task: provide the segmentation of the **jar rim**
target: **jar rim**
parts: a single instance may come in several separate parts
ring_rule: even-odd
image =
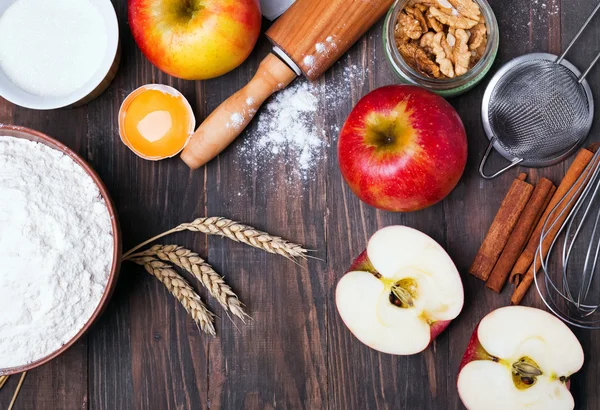
[[[428,77],[416,70],[407,63],[401,55],[395,43],[395,28],[398,14],[410,0],[397,0],[388,13],[384,26],[384,36],[385,48],[388,59],[396,72],[404,77],[408,80],[414,83],[425,86],[433,90],[445,91],[461,87],[471,82],[476,79],[481,75],[486,73],[490,65],[490,60],[494,59],[498,48],[499,38],[497,18],[487,0],[473,0],[479,5],[485,21],[488,34],[488,40],[486,48],[483,55],[477,63],[463,75],[448,79],[437,79]]]

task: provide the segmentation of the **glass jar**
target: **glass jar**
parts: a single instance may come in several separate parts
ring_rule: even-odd
[[[388,13],[386,17],[383,29],[383,42],[386,56],[394,71],[404,83],[418,85],[446,97],[453,97],[470,90],[480,82],[490,69],[495,59],[498,50],[499,38],[498,26],[496,18],[491,7],[486,0],[474,0],[480,7],[482,15],[485,21],[488,33],[488,40],[485,52],[479,61],[463,75],[447,79],[437,79],[428,77],[418,72],[405,62],[396,46],[395,39],[395,28],[398,15],[410,0],[397,0]]]

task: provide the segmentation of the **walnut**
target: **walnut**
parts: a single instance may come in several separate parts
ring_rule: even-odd
[[[447,14],[452,14],[452,5],[446,0],[410,0],[407,6],[413,6],[422,5],[427,7],[428,10],[431,7],[435,7]]]
[[[433,55],[434,54],[433,49],[433,42],[435,34],[434,32],[429,31],[422,36],[419,43],[419,46],[428,53]]]
[[[443,25],[434,17],[430,14],[428,13],[426,17],[427,19],[428,26],[433,29],[436,33],[438,32],[442,32],[444,29]]]
[[[453,64],[446,52],[448,45],[447,46],[446,35],[442,32],[435,34],[431,45],[433,52],[436,57],[436,63],[439,64],[440,70],[444,75],[452,79],[455,75]]]
[[[397,41],[397,46],[400,53],[402,57],[409,65],[415,65],[414,56],[417,48],[415,44],[407,42],[403,42],[399,43]]]
[[[455,28],[465,29],[469,29],[473,27],[478,24],[478,21],[472,20],[466,17],[460,15],[448,14],[443,12],[439,9],[435,7],[430,7],[429,12],[435,18],[441,23],[449,26]]]
[[[423,49],[421,49],[417,44],[410,42],[400,44],[399,50],[404,60],[416,70],[422,72],[427,75],[438,79],[441,76],[439,67],[429,58]]]
[[[430,7],[425,4],[421,3],[416,3],[418,4],[414,4],[414,7],[418,9],[423,14],[425,14],[428,10],[429,8]]]
[[[487,31],[486,27],[484,23],[479,23],[474,27],[470,29],[470,33],[469,48],[471,50],[475,50],[483,44],[487,44]]]
[[[420,25],[422,30],[422,33],[426,33],[428,30],[428,26],[424,16],[420,10],[418,8],[414,7],[405,7],[404,10],[408,15],[412,17],[419,22]]]
[[[471,53],[471,67],[472,67],[479,62],[479,61],[483,56],[487,47],[487,40],[479,46],[476,50],[472,50]]]
[[[443,48],[447,58],[451,60],[454,65],[454,48],[456,41],[454,34],[449,31],[440,43]]]
[[[406,40],[411,39],[419,39],[423,33],[420,23],[415,19],[403,12],[400,12],[399,14],[395,32],[396,32],[396,37],[402,39]]]
[[[456,42],[453,48],[453,57],[455,73],[458,76],[465,74],[468,71],[471,58],[471,53],[468,46],[469,36],[465,30],[461,29],[456,29],[455,34]]]
[[[479,7],[474,1],[470,0],[447,0],[458,12],[460,14],[465,17],[475,21],[479,21],[481,12]]]
[[[429,57],[422,48],[417,48],[415,55],[417,65],[417,69],[422,72],[426,74],[435,78],[440,78],[441,76],[440,69]]]

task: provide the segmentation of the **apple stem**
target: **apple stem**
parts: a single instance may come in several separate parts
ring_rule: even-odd
[[[379,272],[375,271],[369,271],[369,273],[371,273],[375,278],[380,279],[382,278],[382,276]]]
[[[527,378],[531,378],[542,375],[542,371],[535,366],[531,364],[524,361],[520,361],[513,363],[512,368],[522,377]]]

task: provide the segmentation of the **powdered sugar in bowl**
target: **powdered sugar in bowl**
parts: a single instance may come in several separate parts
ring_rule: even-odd
[[[100,95],[115,77],[120,59],[119,46],[119,32],[117,16],[110,0],[0,0],[0,96],[13,103],[28,108],[44,110],[82,105]]]
[[[75,153],[57,141],[43,134],[21,127],[0,125],[0,254],[3,263],[0,269],[0,375],[14,374],[42,365],[64,352],[82,336],[105,307],[116,284],[121,252],[121,241],[115,210],[105,187],[95,172]]]

